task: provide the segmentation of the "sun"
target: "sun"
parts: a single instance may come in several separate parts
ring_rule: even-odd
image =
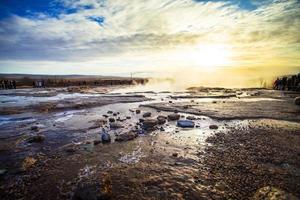
[[[219,67],[227,66],[231,64],[231,59],[232,53],[230,49],[227,45],[221,44],[203,44],[201,43],[190,49],[190,51],[184,53],[183,55],[185,60],[198,67],[200,67],[204,69],[211,70],[216,68]]]

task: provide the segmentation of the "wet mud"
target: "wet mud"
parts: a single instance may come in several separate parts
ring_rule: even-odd
[[[0,199],[7,199],[273,199],[296,199],[300,197],[300,151],[299,147],[300,141],[299,106],[294,105],[293,99],[297,94],[281,93],[272,90],[246,89],[192,88],[182,92],[150,91],[134,91],[134,88],[115,88],[107,90],[89,88],[82,93],[72,92],[62,89],[53,89],[52,96],[7,94],[0,95],[1,102],[0,137]],[[61,109],[49,109],[46,113],[36,107],[44,104],[61,105]],[[5,112],[5,107],[18,110],[18,114]],[[182,128],[178,121],[188,122],[190,128]],[[35,93],[39,90],[27,90],[26,94]],[[79,102],[81,106],[75,108],[73,105]],[[26,91],[18,91],[14,93],[23,93]]]

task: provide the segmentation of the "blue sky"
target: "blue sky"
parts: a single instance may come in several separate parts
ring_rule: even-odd
[[[272,66],[278,68],[296,67],[300,66],[299,54],[300,46],[300,38],[299,33],[300,27],[299,0],[232,0],[228,1],[212,0],[101,0],[0,0],[0,73],[44,73],[57,74],[74,73],[95,74],[127,74],[131,72],[140,72],[159,73],[185,67],[200,69],[222,67],[267,67]]]

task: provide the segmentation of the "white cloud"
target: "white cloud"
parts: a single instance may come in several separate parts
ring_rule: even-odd
[[[5,66],[5,60],[21,67],[24,63],[41,62],[61,62],[61,66],[77,66],[76,62],[101,68],[109,67],[115,65],[119,67],[123,66],[129,70],[133,67],[147,68],[151,64],[163,67],[170,65],[195,65],[196,63],[185,62],[184,57],[174,62],[172,58],[188,48],[193,49],[195,44],[198,48],[200,43],[229,45],[234,54],[232,58],[235,65],[256,65],[269,63],[270,57],[276,56],[278,60],[283,59],[282,64],[286,64],[290,60],[294,61],[291,65],[300,65],[299,45],[300,39],[300,7],[297,0],[278,0],[261,4],[257,1],[252,1],[259,7],[255,10],[241,10],[237,5],[220,2],[198,2],[190,0],[132,0],[128,1],[122,0],[65,0],[59,2],[70,8],[78,9],[75,13],[63,13],[55,17],[48,16],[41,13],[34,17],[28,18],[14,15],[10,18],[0,21],[0,73]],[[102,25],[90,19],[91,16],[105,17]],[[126,55],[131,58],[126,60]],[[145,57],[142,61],[139,57]],[[84,67],[80,63],[78,67]]]

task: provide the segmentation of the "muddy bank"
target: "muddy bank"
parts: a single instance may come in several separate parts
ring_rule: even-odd
[[[202,156],[201,165],[205,167],[199,171],[199,182],[215,186],[217,190],[214,192],[220,197],[227,199],[251,199],[260,188],[267,187],[273,187],[285,191],[282,196],[278,196],[274,199],[296,199],[300,194],[300,149],[299,145],[300,141],[299,123],[289,123],[282,121],[258,120],[260,121],[252,121],[249,125],[249,130],[243,130],[234,128],[227,134],[220,132],[206,140],[212,145],[206,147]],[[261,198],[268,199],[268,190]]]
[[[102,94],[99,89],[90,88],[83,93],[60,91],[55,96],[24,95],[3,95],[3,103],[1,108],[8,107],[22,110],[22,106],[30,108],[17,115],[1,115],[0,156],[0,199],[7,199],[157,199],[259,199],[277,194],[283,195],[288,199],[299,196],[299,119],[299,107],[295,106],[290,94],[282,94],[268,90],[242,90],[242,94],[236,90],[228,91],[207,89],[207,95],[224,95],[235,93],[235,97],[223,98],[171,98],[178,95],[187,96],[194,95],[202,97],[203,93],[185,91],[177,92],[166,92],[113,90]],[[55,108],[42,112],[36,108],[49,104]],[[39,93],[39,90],[20,91],[20,93]]]
[[[241,100],[213,100],[206,102],[195,102],[191,101],[187,102],[163,103],[158,103],[143,105],[142,106],[148,107],[164,111],[175,112],[179,112],[192,114],[197,115],[204,115],[216,119],[220,120],[243,119],[258,119],[262,118],[287,120],[294,121],[300,121],[300,107],[293,103],[293,99],[283,100],[278,100],[274,99],[268,100],[261,99],[263,100],[250,101],[252,100],[247,101],[247,99]]]

